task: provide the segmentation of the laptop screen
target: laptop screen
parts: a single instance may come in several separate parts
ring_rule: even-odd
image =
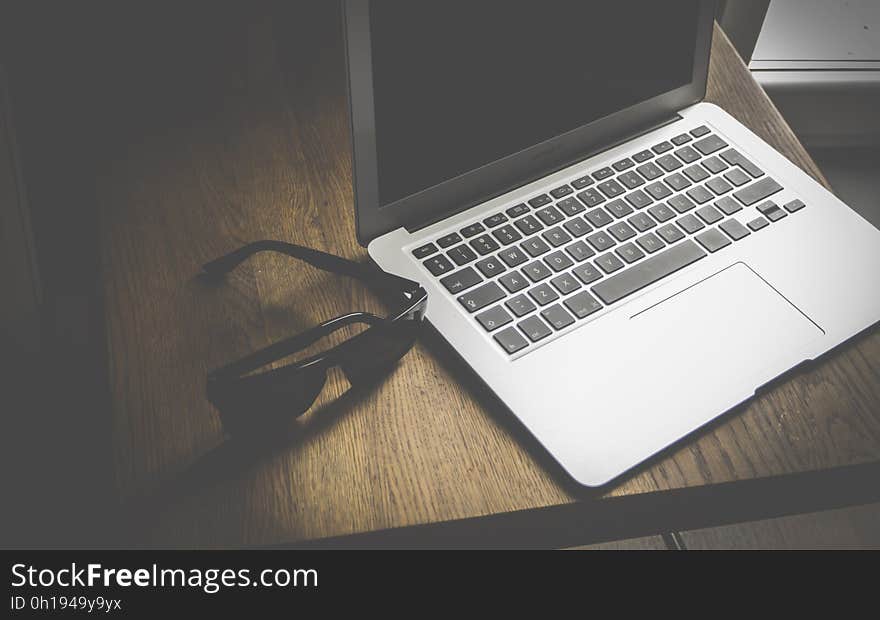
[[[510,2],[449,0],[429,3],[386,0],[370,2],[370,23],[379,203],[386,205],[587,124],[622,109],[688,84],[692,78],[699,11],[699,1],[651,2],[640,0]]]

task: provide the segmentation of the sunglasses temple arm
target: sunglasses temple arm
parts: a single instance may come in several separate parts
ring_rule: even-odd
[[[370,265],[353,261],[314,249],[279,241],[269,240],[263,240],[247,244],[223,256],[205,264],[202,268],[205,273],[212,276],[221,276],[231,271],[241,263],[257,253],[268,251],[279,253],[308,263],[317,268],[327,271],[361,279],[369,279],[376,276],[379,272]]]
[[[247,244],[234,251],[203,265],[203,272],[212,277],[219,277],[231,271],[241,263],[257,253],[268,251],[277,252],[296,259],[302,260],[317,268],[333,273],[337,273],[362,280],[384,294],[395,294],[416,291],[419,287],[418,283],[383,271],[370,263],[360,263],[302,246],[279,241],[264,240]]]
[[[307,347],[320,339],[345,326],[360,323],[375,325],[383,322],[380,318],[368,313],[358,312],[341,316],[330,320],[306,331],[268,346],[228,365],[209,373],[209,378],[220,378],[237,377],[257,369],[265,365],[281,359]]]

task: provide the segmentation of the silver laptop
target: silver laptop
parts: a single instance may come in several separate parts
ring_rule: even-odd
[[[830,349],[880,320],[880,232],[720,108],[703,102],[714,16],[714,2],[408,2],[347,0],[345,18],[354,158],[357,235],[383,269],[421,282],[430,295],[427,319],[577,483],[601,486],[754,395],[755,391],[787,370]]]

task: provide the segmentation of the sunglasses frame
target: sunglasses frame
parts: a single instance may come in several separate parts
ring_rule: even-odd
[[[392,364],[402,358],[413,345],[427,308],[427,292],[417,282],[388,273],[369,263],[360,263],[302,246],[278,241],[265,240],[250,243],[203,266],[203,274],[210,279],[220,279],[239,264],[256,253],[271,251],[304,261],[324,271],[350,276],[363,282],[387,303],[392,304],[394,311],[384,318],[365,312],[353,312],[333,318],[305,331],[275,343],[208,373],[206,387],[208,399],[223,413],[224,406],[233,398],[255,386],[268,386],[267,381],[283,381],[293,383],[308,376],[322,382],[311,400],[298,412],[289,412],[294,418],[309,410],[322,390],[329,370],[335,367],[341,367],[353,385],[362,375],[352,376],[350,371],[357,357],[363,355],[363,343],[382,338],[402,338],[397,344],[402,346],[387,363]],[[367,329],[326,350],[299,361],[277,368],[255,373],[260,368],[294,354],[341,328],[355,324],[367,324]],[[412,333],[405,333],[410,326],[415,326]]]

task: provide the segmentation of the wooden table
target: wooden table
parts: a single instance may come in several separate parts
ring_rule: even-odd
[[[239,267],[222,286],[209,286],[196,279],[201,264],[250,240],[275,237],[358,259],[367,258],[354,235],[349,138],[340,29],[332,10],[304,21],[256,15],[216,97],[182,121],[147,132],[107,158],[98,176],[116,479],[120,497],[136,509],[122,517],[130,527],[125,543],[191,547],[289,544],[358,534],[341,545],[570,545],[878,499],[880,472],[880,334],[865,333],[810,368],[802,369],[704,431],[678,444],[609,488],[588,494],[569,485],[549,459],[435,335],[416,346],[387,380],[370,392],[334,400],[348,387],[340,377],[331,377],[319,407],[271,446],[224,446],[219,419],[204,395],[205,372],[261,346],[352,309],[381,309],[360,286],[276,256],[263,255]],[[707,99],[720,105],[824,184],[824,177],[748,72],[722,32],[715,28]]]

